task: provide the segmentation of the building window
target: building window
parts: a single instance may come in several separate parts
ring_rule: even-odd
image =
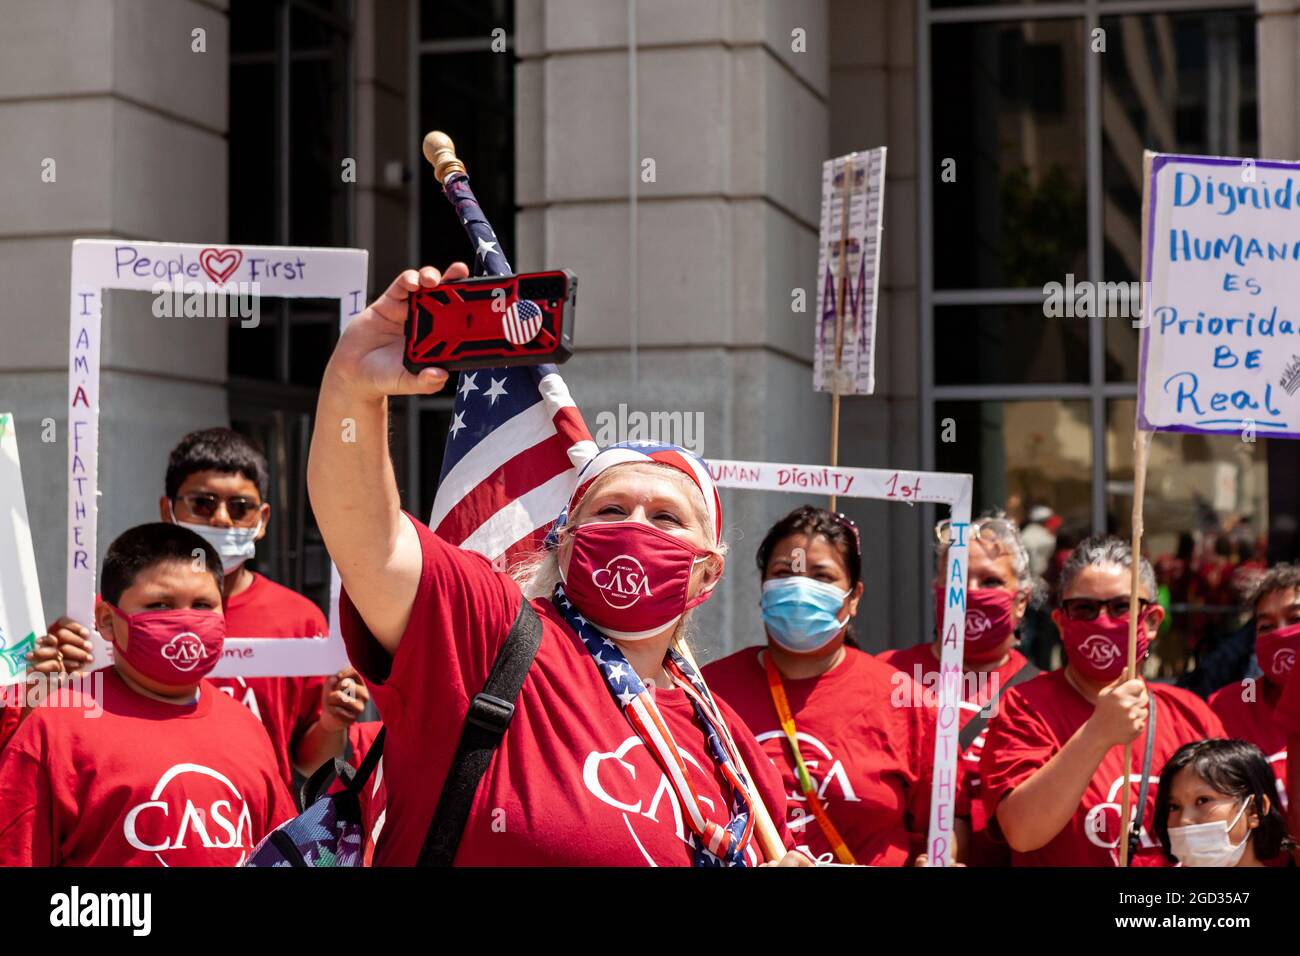
[[[514,0],[410,0],[419,28],[412,31],[412,86],[419,94],[409,152],[417,180],[413,188],[420,216],[409,249],[411,261],[443,266],[458,259],[472,265],[472,251],[466,234],[421,155],[422,137],[435,128],[450,134],[467,167],[476,196],[499,238],[507,258],[514,262],[515,231],[514,38]],[[455,384],[454,380],[437,396],[410,398],[394,409],[394,432],[405,436],[404,447],[396,462],[405,507],[425,519],[432,511],[451,414]],[[493,50],[494,31],[504,31],[495,42],[505,50]]]
[[[976,507],[1003,507],[1023,521],[1035,505],[1050,505],[1062,518],[1061,545],[1089,532],[1129,533],[1132,498],[1132,440],[1139,339],[1129,316],[1076,318],[1046,316],[1043,286],[1054,281],[1128,282],[1139,274],[1142,150],[1250,156],[1260,153],[1255,4],[1196,0],[1082,0],[1045,4],[963,0],[921,0],[918,21],[921,248],[921,442],[924,467],[974,474]],[[1179,532],[1200,531],[1207,548],[1228,528],[1267,528],[1268,484],[1263,441],[1240,452],[1241,441],[1161,434],[1154,439],[1144,527],[1151,556],[1179,550]],[[1100,36],[1106,52],[1093,52]]]
[[[341,177],[343,160],[356,154],[352,146],[352,0],[232,0],[230,5],[229,240],[235,244],[350,246],[353,233],[350,186]],[[270,464],[273,518],[258,556],[259,569],[325,607],[328,601],[329,561],[305,495],[306,460],[318,384],[337,337],[338,302],[262,298],[259,326],[245,329],[235,317],[228,328],[228,397],[231,426],[259,440]]]

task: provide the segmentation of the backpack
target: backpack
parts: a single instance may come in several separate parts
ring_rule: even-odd
[[[541,641],[542,624],[527,599],[523,599],[517,616],[481,690],[471,701],[456,754],[447,776],[418,860],[418,866],[450,866],[457,850],[478,785],[513,716],[516,701]],[[342,757],[326,763],[302,786],[304,811],[267,834],[255,847],[244,865],[248,867],[356,867],[366,865],[366,839],[360,795],[381,757],[386,731],[383,727],[356,771]],[[321,795],[336,776],[344,785],[339,792]]]

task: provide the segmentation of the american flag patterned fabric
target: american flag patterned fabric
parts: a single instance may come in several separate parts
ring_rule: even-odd
[[[438,488],[429,525],[446,541],[490,557],[510,559],[538,549],[555,516],[566,506],[581,468],[598,450],[555,365],[462,371],[459,379]],[[464,175],[449,176],[443,186],[474,246],[474,275],[507,275],[512,270]],[[518,315],[518,334],[525,334],[533,319]]]
[[[620,707],[660,766],[677,795],[692,836],[695,867],[747,866],[746,852],[754,834],[754,820],[747,782],[740,772],[733,741],[706,685],[688,661],[675,650],[670,650],[664,667],[675,684],[684,690],[705,733],[709,751],[730,789],[730,820],[725,827],[705,818],[685,763],[647,688],[616,644],[582,616],[565,595],[563,586],[557,584],[552,599],[554,606],[583,641]]]

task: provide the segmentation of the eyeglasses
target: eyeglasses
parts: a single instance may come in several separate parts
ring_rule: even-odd
[[[1085,621],[1094,621],[1104,608],[1108,617],[1114,620],[1128,617],[1130,609],[1130,597],[1124,596],[1105,601],[1089,598],[1076,598],[1066,599],[1061,602],[1061,607],[1066,617],[1074,620]],[[1153,602],[1144,598],[1139,598],[1139,614],[1143,615]]]
[[[176,500],[185,502],[190,512],[203,520],[210,520],[216,515],[223,500],[230,520],[236,524],[253,524],[255,519],[260,512],[261,502],[245,497],[220,498],[214,494],[196,492],[179,496]]]
[[[977,519],[968,525],[968,532],[962,537],[977,538],[986,544],[995,542],[1002,538],[1009,537],[1013,538],[1018,535],[1018,528],[1010,519],[989,517]],[[952,518],[940,520],[935,526],[935,537],[938,544],[947,547],[952,541]]]

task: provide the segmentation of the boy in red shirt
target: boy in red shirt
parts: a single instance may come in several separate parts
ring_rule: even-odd
[[[256,543],[265,536],[270,517],[268,465],[263,454],[248,438],[228,428],[211,428],[187,434],[170,454],[165,480],[165,495],[158,500],[161,520],[188,528],[209,543],[219,553],[224,573],[224,602],[227,633],[233,637],[314,637],[326,634],[329,626],[318,607],[308,599],[247,568],[246,561],[254,555]],[[292,788],[294,768],[306,777],[328,760],[344,754],[347,727],[361,715],[369,695],[353,669],[346,668],[328,677],[216,677],[211,683],[249,709],[264,724],[275,751],[282,778]],[[90,661],[89,633],[79,624],[64,617],[50,626],[72,671]]]
[[[95,618],[100,633],[114,645],[114,664],[82,677],[31,709],[0,757],[0,866],[238,866],[261,837],[295,813],[265,732],[251,714],[202,678],[220,658],[225,631],[221,600],[222,570],[217,552],[190,531],[170,525],[152,524],[130,529],[112,543],[104,560]]]

